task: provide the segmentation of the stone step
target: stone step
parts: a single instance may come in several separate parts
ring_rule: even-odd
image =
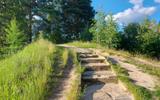
[[[100,63],[105,62],[105,58],[101,58],[103,57],[99,58],[101,57],[97,58],[82,58],[80,59],[81,63]]]
[[[81,54],[80,53],[79,58],[98,58],[98,55],[96,54]]]
[[[111,83],[117,83],[118,81],[117,76],[111,71],[87,71],[83,73],[82,76],[82,80],[86,82],[96,82]]]
[[[110,68],[110,64],[108,63],[88,63],[86,64],[82,64],[82,67],[85,67],[85,70],[88,71],[96,71],[109,70]]]
[[[83,54],[94,54],[91,52],[77,52],[78,55]]]
[[[131,97],[125,94],[123,95],[119,95],[121,96],[115,97],[115,99],[113,100],[133,100]]]

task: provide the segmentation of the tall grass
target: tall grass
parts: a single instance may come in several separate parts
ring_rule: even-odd
[[[71,56],[72,60],[75,70],[74,74],[75,74],[74,78],[75,77],[73,81],[72,79],[72,85],[69,92],[68,92],[66,97],[67,99],[68,100],[80,100],[81,94],[81,90],[80,86],[81,82],[81,74],[83,70],[82,68],[81,70],[81,67],[77,59],[77,55],[74,51],[70,51]]]
[[[50,43],[42,39],[38,41],[34,43],[33,43],[25,48],[21,51],[11,57],[1,61],[0,64],[0,100],[43,100],[47,92],[46,86],[48,81],[49,76],[51,72],[52,64],[52,57],[55,51],[55,46]]]
[[[63,61],[62,62],[62,66],[64,66],[64,68],[67,64],[67,63],[69,56],[69,51],[66,49],[64,49],[62,53],[62,57],[61,55]]]
[[[75,41],[74,42],[68,43],[66,44],[69,45],[83,48],[102,48],[100,45],[95,43],[89,42]]]

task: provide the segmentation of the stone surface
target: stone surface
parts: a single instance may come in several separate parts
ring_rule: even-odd
[[[110,69],[110,65],[105,63],[89,63],[87,64],[82,64],[83,68],[84,66],[86,70],[89,71],[99,71],[106,70]]]
[[[82,58],[97,58],[99,56],[96,54],[80,54],[79,57]]]
[[[95,84],[91,85],[86,88],[86,92],[83,98],[83,100],[119,100],[117,99],[122,100],[123,100],[123,99],[121,99],[123,97],[124,99],[124,100],[129,100],[133,100],[133,99],[129,92],[126,91],[121,87],[117,84],[113,83],[108,83],[104,84]],[[109,99],[104,99],[107,98]],[[98,98],[100,99],[97,99]]]
[[[83,72],[82,79],[83,81],[88,82],[96,82],[111,83],[117,83],[118,81],[117,77],[113,72],[109,71],[88,71],[84,73]]]
[[[99,58],[82,58],[80,59],[81,63],[97,63],[101,62],[101,63],[105,62],[105,58],[101,57],[97,57]]]
[[[127,70],[129,74],[129,78],[132,79],[135,84],[146,88],[152,91],[156,87],[158,80],[156,77],[144,72],[136,66],[135,65],[124,62],[123,63],[123,58],[121,61],[121,58],[117,56],[111,56],[109,57],[110,61],[114,62],[119,63],[121,67],[126,69]]]
[[[110,95],[106,93],[105,93],[102,91],[97,91],[99,92],[95,92],[93,95],[93,100],[112,100],[112,96],[111,98]]]

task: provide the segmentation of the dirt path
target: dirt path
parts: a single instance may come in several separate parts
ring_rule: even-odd
[[[73,64],[71,60],[73,59],[69,58],[68,63],[68,64],[64,70],[62,77],[59,77],[59,81],[58,82],[57,87],[54,88],[51,95],[48,99],[49,100],[67,100],[66,97],[68,93],[69,92],[72,85],[73,79],[74,81],[76,77],[75,74],[75,69]]]
[[[134,83],[138,85],[146,88],[150,90],[154,90],[155,86],[156,87],[158,80],[158,78],[149,74],[148,74],[144,72],[136,66],[132,64],[130,64],[126,62],[127,60],[125,58],[117,56],[109,56],[108,59],[113,63],[119,63],[121,67],[125,68],[128,72],[129,73],[129,77],[132,79]]]
[[[84,95],[82,99],[83,100],[134,100],[132,95],[118,82],[116,74],[112,72],[111,67],[104,57],[101,56],[93,52],[92,50],[88,49],[79,48],[71,46],[72,47],[65,45],[58,45],[69,49],[73,49],[80,55],[78,56],[82,66],[86,68],[86,70],[82,75],[82,82],[85,87],[84,86],[85,90]],[[63,100],[61,99],[53,99],[56,100]],[[66,99],[64,98],[63,98],[64,100]],[[65,93],[64,91],[63,93]]]

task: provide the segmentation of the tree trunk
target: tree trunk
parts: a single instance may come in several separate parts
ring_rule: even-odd
[[[30,1],[29,14],[29,41],[31,44],[32,40],[32,0]]]

